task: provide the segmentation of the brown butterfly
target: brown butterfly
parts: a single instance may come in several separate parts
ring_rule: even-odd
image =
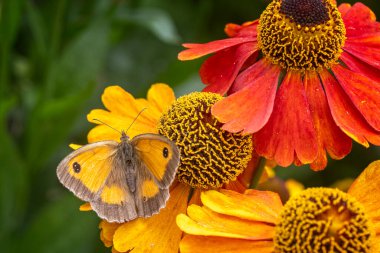
[[[130,140],[125,132],[121,132],[121,143],[109,140],[85,145],[74,151],[62,160],[58,166],[57,173],[59,181],[79,198],[90,203],[92,208],[100,218],[105,219],[109,222],[123,222],[132,220],[139,217],[150,217],[164,207],[169,197],[169,187],[174,179],[180,159],[180,152],[174,143],[165,137],[157,134],[143,134],[136,136]]]

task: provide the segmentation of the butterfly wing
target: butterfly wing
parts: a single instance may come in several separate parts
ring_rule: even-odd
[[[112,170],[112,158],[116,152],[118,143],[114,141],[103,141],[89,144],[88,144],[74,151],[61,161],[57,168],[57,175],[59,180],[62,184],[76,195],[76,196],[85,201],[90,201],[94,200],[99,191],[103,188]]]
[[[132,220],[138,217],[134,196],[130,191],[127,184],[127,175],[122,163],[120,159],[115,157],[113,161],[113,169],[105,185],[94,201],[91,202],[92,209],[97,213],[100,218],[105,219],[109,222],[116,222],[120,223]]]
[[[143,166],[144,170],[146,168],[153,177],[153,179],[158,185],[160,189],[168,188],[173,181],[180,161],[180,154],[179,150],[175,144],[167,138],[163,136],[155,134],[143,134],[136,136],[131,140],[131,144],[135,147],[136,152],[139,158],[145,166]]]

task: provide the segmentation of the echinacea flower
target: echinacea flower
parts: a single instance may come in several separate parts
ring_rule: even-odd
[[[162,134],[176,143],[180,150],[181,155],[180,164],[177,170],[177,179],[170,188],[170,197],[165,208],[161,209],[159,213],[148,218],[139,218],[135,220],[123,223],[110,223],[104,220],[100,222],[100,236],[105,246],[112,247],[112,252],[158,252],[173,253],[178,251],[179,243],[182,233],[175,224],[176,215],[186,210],[190,196],[190,187],[203,188],[219,188],[228,184],[230,189],[241,190],[247,188],[248,184],[241,172],[248,167],[247,172],[251,172],[254,166],[249,166],[252,154],[252,141],[251,136],[230,133],[220,129],[221,125],[211,114],[211,106],[223,97],[217,94],[198,92],[192,93],[176,99],[174,93],[170,87],[164,84],[155,84],[148,91],[147,99],[137,99],[120,87],[116,86],[107,87],[102,96],[102,101],[106,109],[96,109],[91,111],[87,117],[89,121],[98,125],[91,130],[88,135],[88,143],[104,140],[113,140],[120,141],[120,131],[129,129],[126,134],[131,138],[139,134],[148,133]],[[191,203],[197,203],[199,192],[195,191]],[[89,210],[88,205],[83,205],[80,210]]]
[[[380,24],[371,10],[362,3],[336,5],[334,0],[273,0],[262,14],[260,19],[240,25],[228,24],[224,30],[230,38],[202,44],[183,44],[188,49],[181,52],[178,56],[180,60],[190,60],[212,53],[216,53],[206,60],[200,70],[201,79],[207,85],[204,90],[228,95],[227,98],[215,104],[212,108],[212,114],[224,124],[223,129],[232,132],[253,133],[254,150],[260,155],[272,160],[285,167],[291,164],[310,164],[313,170],[323,170],[327,164],[327,152],[332,159],[342,159],[351,151],[352,139],[366,147],[372,144],[380,146]]]
[[[203,192],[201,198],[204,206],[192,205],[187,208],[187,215],[181,214],[177,216],[177,224],[186,234],[180,244],[180,253],[196,253],[211,252],[226,253],[234,252],[287,253],[318,253],[322,252],[371,253],[380,252],[380,189],[379,180],[380,160],[369,165],[354,182],[346,193],[337,189],[327,188],[309,188],[295,195],[283,206],[277,193],[254,190],[247,190],[245,194],[242,194],[227,190]]]

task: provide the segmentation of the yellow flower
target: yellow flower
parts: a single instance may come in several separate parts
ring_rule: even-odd
[[[380,184],[380,173],[380,160],[369,165],[354,182],[346,193],[337,189],[323,188],[310,188],[295,195],[283,206],[278,195],[272,192],[249,190],[242,194],[227,190],[203,192],[201,198],[204,206],[190,205],[186,214],[177,215],[177,224],[187,235],[181,240],[180,249],[181,253],[214,252],[222,253],[233,252],[287,253],[294,252],[304,253],[335,252],[347,252],[376,253],[380,252]]]
[[[251,136],[244,136],[227,132],[218,127],[222,125],[211,115],[210,107],[222,97],[216,94],[195,92],[180,98],[176,100],[174,93],[170,87],[164,84],[155,84],[148,90],[147,99],[137,99],[117,85],[106,88],[102,97],[102,101],[107,110],[99,109],[92,110],[87,117],[89,121],[98,125],[91,130],[88,135],[88,143],[104,140],[113,140],[120,141],[120,135],[115,129],[120,131],[128,129],[127,135],[131,138],[139,134],[148,133],[155,133],[164,135],[176,143],[181,153],[181,161],[177,172],[178,180],[171,186],[169,199],[166,206],[158,214],[148,218],[141,218],[121,224],[101,221],[99,226],[101,230],[100,237],[106,247],[112,247],[113,252],[161,252],[178,252],[182,231],[175,225],[175,216],[186,211],[190,192],[190,186],[201,188],[215,187],[219,188],[234,180],[228,188],[244,190],[247,186],[246,179],[236,180],[243,177],[242,171],[248,166],[248,162],[251,160],[252,144]],[[190,203],[199,203],[199,190],[194,192]],[[88,205],[83,205],[80,210],[89,210]],[[255,166],[251,166],[248,172],[252,172]],[[145,108],[138,118],[135,117]]]

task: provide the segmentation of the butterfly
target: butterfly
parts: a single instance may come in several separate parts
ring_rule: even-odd
[[[57,174],[59,181],[79,198],[90,203],[93,210],[97,213],[99,217],[108,221],[121,223],[141,217],[150,217],[164,207],[169,197],[169,187],[174,179],[180,159],[180,153],[175,143],[163,136],[156,134],[144,134],[138,135],[130,139],[123,130],[121,134],[120,143],[112,140],[101,141],[85,145],[71,153],[60,162],[57,168]]]

